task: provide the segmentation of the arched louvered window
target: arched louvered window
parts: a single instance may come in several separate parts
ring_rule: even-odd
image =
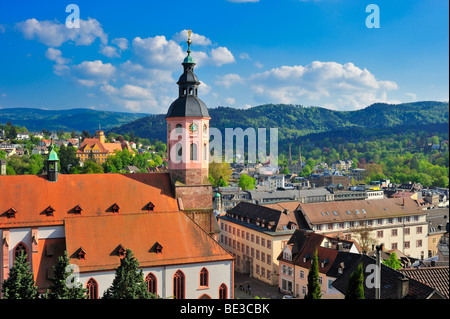
[[[223,282],[219,288],[219,299],[227,299],[228,294],[227,293],[228,290],[226,285]]]
[[[87,299],[98,299],[98,285],[96,281],[92,278],[90,278],[87,283],[86,285],[87,291]]]
[[[176,299],[185,299],[185,277],[184,273],[180,270],[178,270],[175,274],[173,278],[173,298]]]
[[[209,284],[209,277],[208,270],[206,268],[202,268],[200,272],[200,286],[203,287],[207,287]]]
[[[147,288],[148,292],[156,295],[157,293],[157,280],[154,274],[153,273],[150,273],[146,276],[145,280],[147,284]]]

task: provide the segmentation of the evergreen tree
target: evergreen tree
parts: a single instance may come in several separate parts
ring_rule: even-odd
[[[50,279],[52,282],[50,289],[47,293],[47,299],[86,299],[86,289],[82,287],[82,284],[76,280],[76,278],[73,274],[74,270],[70,268],[69,259],[66,251],[64,256],[59,256],[57,264],[53,266],[53,270],[54,276]]]
[[[130,249],[127,249],[125,256],[121,259],[120,266],[116,269],[115,276],[112,284],[105,292],[102,299],[149,299],[156,297],[152,294],[147,291],[147,285],[144,279],[143,271],[138,269],[139,263]]]
[[[305,295],[305,299],[321,299],[321,287],[319,281],[318,255],[317,248],[316,248],[309,271],[308,276],[307,290],[307,294]]]
[[[345,299],[364,299],[364,285],[363,287],[364,279],[363,267],[362,263],[359,263],[356,269],[350,276],[345,296]]]
[[[13,266],[10,270],[8,279],[4,281],[2,289],[4,299],[38,299],[38,293],[33,276],[30,270],[29,264],[27,261],[27,254],[22,250],[19,255],[15,260]]]

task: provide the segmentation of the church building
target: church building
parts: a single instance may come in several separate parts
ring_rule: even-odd
[[[179,80],[179,97],[171,105],[166,116],[168,135],[168,173],[104,174],[68,175],[58,174],[58,157],[54,149],[49,153],[47,175],[0,176],[0,287],[7,278],[15,258],[21,251],[25,251],[39,292],[44,293],[51,285],[52,267],[66,251],[71,265],[76,265],[77,275],[83,286],[88,289],[88,299],[99,299],[111,285],[118,267],[126,249],[130,249],[139,262],[150,291],[163,298],[188,299],[234,299],[234,257],[216,241],[215,237],[219,231],[212,207],[212,187],[208,180],[209,142],[209,114],[206,106],[198,97],[199,80],[193,71],[195,64],[190,54],[191,41],[189,37],[187,56],[183,63],[184,71]],[[174,137],[180,128],[188,130],[186,136]]]

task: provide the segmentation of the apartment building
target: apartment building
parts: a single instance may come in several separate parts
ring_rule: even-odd
[[[280,253],[298,226],[296,214],[292,212],[274,209],[250,203],[240,202],[237,206],[230,210],[224,215],[219,217],[220,231],[219,240],[223,247],[230,251],[235,258],[235,271],[247,274],[250,276],[272,285],[278,285],[279,277],[279,266],[277,258]]]
[[[428,225],[426,213],[416,199],[407,198],[395,198],[371,200],[347,201],[330,202],[309,204],[300,204],[297,209],[310,229],[318,233],[326,234],[341,233],[347,240],[356,239],[356,231],[366,226],[376,244],[383,243],[387,250],[396,249],[401,251],[407,256],[415,258],[424,258],[428,250]]]

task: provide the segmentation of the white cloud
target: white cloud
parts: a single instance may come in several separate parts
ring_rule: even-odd
[[[214,65],[218,66],[222,66],[222,65],[231,63],[235,62],[235,59],[233,55],[227,48],[223,47],[219,47],[211,50],[211,61],[212,61]]]
[[[124,51],[128,49],[128,47],[129,41],[125,38],[116,38],[112,40],[111,43],[115,44],[121,51]]]
[[[244,82],[242,78],[237,74],[227,74],[223,76],[218,80],[214,83],[218,86],[222,86],[226,88],[228,88],[235,84],[242,83]]]
[[[116,57],[120,57],[120,55],[118,52],[116,47],[110,46],[103,46],[100,50],[99,52],[104,55],[110,58]]]
[[[249,57],[248,53],[244,53],[246,52],[242,53],[239,55],[239,57],[240,59],[245,60],[251,60],[250,55]]]
[[[94,61],[85,61],[77,65],[71,66],[71,75],[77,79],[78,83],[87,86],[95,86],[95,85],[107,83],[109,79],[113,76],[117,69],[110,63],[104,63],[98,59]]]
[[[107,41],[107,36],[99,22],[95,19],[89,18],[86,20],[80,19],[80,28],[67,28],[66,25],[56,21],[38,21],[35,17],[16,24],[16,29],[20,31],[26,39],[30,40],[35,39],[47,46],[52,47],[59,47],[64,43],[70,41],[74,42],[77,45],[91,45],[98,37],[102,43],[106,45]]]
[[[45,56],[50,60],[56,62],[56,64],[60,64],[62,65],[66,64],[70,62],[70,59],[69,59],[62,57],[62,52],[58,49],[52,48],[48,48],[45,53]]]
[[[335,62],[325,62],[315,61],[305,66],[283,66],[260,73],[255,74],[250,78],[251,88],[256,99],[265,102],[282,103],[303,104],[310,103],[314,105],[334,105],[334,108],[350,107],[354,109],[364,107],[375,102],[389,102],[386,92],[397,89],[397,83],[390,81],[381,81],[376,79],[374,75],[367,70],[356,67],[353,63],[340,64]]]
[[[225,98],[225,100],[224,100],[226,104],[230,105],[234,105],[236,101],[235,100],[234,98],[228,97],[230,98]]]
[[[157,36],[143,39],[139,37],[134,38],[132,42],[132,50],[139,63],[140,63],[148,67],[165,68],[171,69],[178,68],[181,62],[184,58],[183,52],[180,46],[173,40],[167,40],[165,36]]]
[[[417,95],[418,94],[412,93],[405,93],[405,95],[409,97],[412,101],[416,101],[418,100]]]
[[[192,32],[191,36],[191,40],[193,45],[207,46],[212,44],[211,40],[206,37]],[[178,42],[186,42],[188,39],[188,29],[187,31],[186,29],[182,31],[177,33],[173,36],[173,39]]]

